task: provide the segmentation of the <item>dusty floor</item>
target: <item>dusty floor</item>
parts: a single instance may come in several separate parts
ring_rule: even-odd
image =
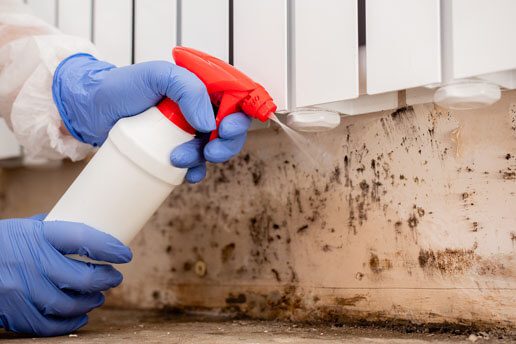
[[[84,329],[74,334],[57,338],[33,338],[17,336],[0,331],[0,341],[5,340],[11,343],[92,343],[107,342],[111,344],[120,343],[156,343],[201,344],[205,343],[214,344],[222,343],[226,344],[239,343],[255,344],[278,343],[294,343],[298,344],[313,343],[383,343],[470,343],[474,341],[478,343],[514,343],[515,338],[511,338],[507,335],[481,333],[471,334],[465,334],[403,333],[389,330],[372,328],[299,325],[289,323],[246,320],[238,320],[223,318],[214,318],[210,316],[184,316],[160,312],[124,311],[103,309],[92,312],[89,325]]]

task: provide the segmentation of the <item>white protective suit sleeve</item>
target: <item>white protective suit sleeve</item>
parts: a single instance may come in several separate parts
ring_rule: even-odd
[[[86,144],[80,142],[67,133],[52,97],[52,83],[54,71],[62,60],[75,53],[82,52],[97,55],[95,48],[88,40],[64,34],[31,14],[30,9],[19,0],[0,0],[0,115],[4,117],[28,156],[34,158],[60,159],[66,157],[76,161],[84,158],[93,148]]]

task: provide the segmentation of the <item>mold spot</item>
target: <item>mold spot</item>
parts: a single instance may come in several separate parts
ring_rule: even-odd
[[[246,303],[247,300],[246,295],[241,293],[235,296],[231,292],[228,297],[224,301],[228,304],[242,304]]]
[[[502,174],[502,178],[505,180],[516,180],[516,171],[512,171],[510,168],[506,171],[500,171]]]
[[[335,183],[341,184],[341,170],[339,166],[336,166],[330,177],[330,182]]]
[[[307,230],[309,226],[307,225],[308,224],[304,225],[300,227],[297,229],[297,233],[302,233],[306,231],[306,228]]]
[[[471,269],[474,263],[479,259],[472,249],[454,249],[446,248],[448,249],[438,251],[428,250],[420,250],[418,258],[418,261],[421,268],[427,271],[438,271],[442,274],[461,274]]]
[[[269,236],[269,229],[272,223],[272,219],[267,208],[265,206],[263,210],[256,215],[250,219],[250,233],[252,241],[255,245],[260,246],[264,243]]]
[[[295,189],[295,199],[297,206],[298,204],[299,213],[304,213],[301,201],[300,193],[299,189]]]
[[[272,268],[274,269],[271,269],[271,271],[273,274],[277,282],[281,282],[281,278],[279,273],[276,269]]]
[[[411,106],[404,106],[406,107],[402,107],[391,113],[391,118],[394,120],[400,120],[408,113],[413,113],[413,107]]]
[[[411,215],[408,220],[407,222],[410,228],[416,228],[419,223],[419,221],[415,215]]]
[[[236,246],[235,243],[231,243],[225,246],[224,246],[221,252],[221,259],[223,263],[225,263],[229,261],[234,259],[234,254]]]
[[[384,270],[388,270],[392,268],[392,262],[388,259],[380,259],[376,254],[372,253],[371,254],[369,261],[369,266],[371,270],[374,273],[378,274],[384,271]]]
[[[335,298],[335,303],[340,306],[355,306],[358,302],[363,301],[368,299],[363,295],[356,295],[356,296],[348,298],[344,298],[340,297]]]
[[[252,180],[253,184],[256,186],[260,184],[264,172],[264,168],[263,163],[256,163],[248,170],[251,172]]]
[[[193,266],[192,262],[188,261],[183,264],[183,270],[186,272],[191,271],[191,270]]]
[[[363,193],[366,194],[368,192],[369,188],[369,184],[364,180],[362,180],[359,185]]]

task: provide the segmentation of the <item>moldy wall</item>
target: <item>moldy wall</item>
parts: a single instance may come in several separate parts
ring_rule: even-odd
[[[143,308],[220,309],[262,318],[345,321],[359,319],[376,320],[397,319],[428,323],[450,322],[481,323],[503,327],[514,327],[516,320],[516,92],[507,92],[499,103],[489,108],[476,111],[449,113],[427,105],[354,117],[344,117],[341,126],[332,132],[310,136],[322,149],[323,164],[314,169],[284,134],[276,129],[252,132],[244,151],[229,163],[210,167],[208,179],[199,185],[183,185],[171,195],[131,245],[136,256],[130,265],[121,267],[126,277],[123,285],[109,293],[108,303],[114,306]],[[3,216],[18,216],[49,209],[82,166],[69,164],[57,171],[4,171]]]

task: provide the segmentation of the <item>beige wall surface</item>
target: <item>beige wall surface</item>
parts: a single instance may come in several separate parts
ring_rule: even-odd
[[[155,214],[132,244],[135,255],[132,264],[120,268],[126,276],[123,285],[109,293],[108,303],[115,306],[144,308],[175,307],[186,309],[236,311],[255,317],[302,320],[329,319],[334,321],[360,319],[375,320],[398,319],[429,323],[446,321],[484,323],[505,327],[516,326],[516,92],[507,92],[498,104],[482,110],[449,113],[430,105],[353,117],[343,117],[341,126],[330,133],[308,135],[307,150],[317,158],[314,166],[278,128],[250,133],[245,150],[229,163],[210,167],[208,180],[198,185],[181,185]],[[2,173],[3,192],[0,201],[2,216],[20,216],[48,210],[81,168],[81,164],[66,164],[59,170],[9,170]]]

